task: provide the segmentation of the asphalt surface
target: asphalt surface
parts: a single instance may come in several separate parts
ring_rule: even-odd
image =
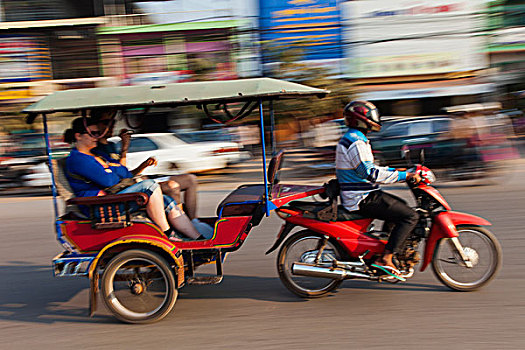
[[[0,211],[2,243],[0,249],[0,349],[7,349],[346,349],[525,349],[525,230],[522,220],[525,216],[525,163],[516,163],[516,171],[502,183],[480,182],[442,184],[439,188],[455,210],[478,214],[493,223],[492,230],[500,240],[504,251],[503,267],[496,279],[482,290],[469,293],[454,292],[441,285],[429,270],[417,274],[407,282],[394,285],[362,281],[346,281],[336,293],[325,298],[304,300],[294,296],[281,284],[276,271],[276,253],[267,256],[263,253],[271,246],[280,226],[280,219],[273,215],[252,231],[243,247],[238,251],[229,255],[224,266],[225,278],[221,284],[208,286],[187,286],[181,289],[175,308],[162,322],[148,325],[131,325],[119,323],[100,305],[95,317],[88,318],[88,280],[81,278],[53,278],[50,260],[62,250],[55,240],[52,219],[52,203],[49,197],[0,197]],[[203,216],[213,215],[216,205],[244,176],[239,174],[229,181],[201,185],[199,212]],[[392,192],[407,198],[408,192],[401,186],[391,187]],[[310,183],[322,183],[324,178],[315,178]]]

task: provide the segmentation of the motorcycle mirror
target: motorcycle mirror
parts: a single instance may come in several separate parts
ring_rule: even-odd
[[[410,150],[408,146],[409,145],[403,145],[401,148],[401,158],[405,160],[409,166],[412,166],[412,164],[410,156]]]

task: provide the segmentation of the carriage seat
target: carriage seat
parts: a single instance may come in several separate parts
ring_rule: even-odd
[[[293,201],[282,207],[284,209],[299,210],[303,212],[302,216],[308,218],[319,220],[317,213],[322,210],[325,209],[331,205],[329,202],[320,202],[298,201]],[[348,221],[364,219],[370,218],[371,217],[363,215],[357,211],[349,211],[342,206],[343,205],[338,205],[337,210],[337,217],[336,221]]]
[[[217,214],[219,217],[226,216],[247,216],[262,215],[262,206],[265,194],[265,188],[264,184],[256,184],[252,185],[242,185],[229,194],[219,205],[217,209]],[[278,181],[278,173],[283,163],[285,151],[281,150],[270,160],[267,171],[268,187],[268,193],[271,194],[272,188]]]
[[[65,174],[65,167],[66,157],[58,160],[54,159],[52,161],[56,187],[59,195],[65,201],[65,214],[60,217],[64,220],[91,220],[93,229],[103,229],[120,228],[130,226],[132,217],[140,221],[150,221],[144,214],[139,211],[131,216],[127,209],[127,203],[131,202],[135,202],[140,206],[145,206],[150,198],[144,193],[131,193],[100,196],[84,197],[75,197],[70,185]],[[83,212],[79,209],[78,205],[84,205],[90,207],[90,218],[86,217]],[[124,205],[124,211],[120,210]]]
[[[217,209],[217,214],[219,217],[226,216],[250,216],[254,214],[258,207],[262,205],[265,192],[264,184],[257,184],[253,185],[242,185],[230,193],[219,205]]]
[[[87,218],[81,211],[76,204],[69,203],[69,199],[74,198],[74,193],[65,175],[65,170],[66,158],[62,158],[60,159],[52,159],[53,173],[55,181],[56,188],[59,196],[61,197],[65,204],[65,214],[60,218],[65,219],[76,219],[78,220]]]

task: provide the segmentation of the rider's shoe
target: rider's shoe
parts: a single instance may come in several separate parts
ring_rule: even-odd
[[[379,269],[383,272],[401,281],[406,281],[406,280],[402,275],[401,277],[401,272],[397,269],[391,266],[385,265],[381,265],[377,263],[372,263],[371,266]]]

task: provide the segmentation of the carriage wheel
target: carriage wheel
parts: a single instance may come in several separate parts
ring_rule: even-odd
[[[101,286],[104,303],[113,314],[121,321],[129,323],[148,323],[158,321],[165,317],[174,306],[178,293],[176,288],[175,277],[173,272],[166,260],[157,254],[147,250],[140,250],[136,249],[122,252],[114,257],[107,266],[102,276]]]

